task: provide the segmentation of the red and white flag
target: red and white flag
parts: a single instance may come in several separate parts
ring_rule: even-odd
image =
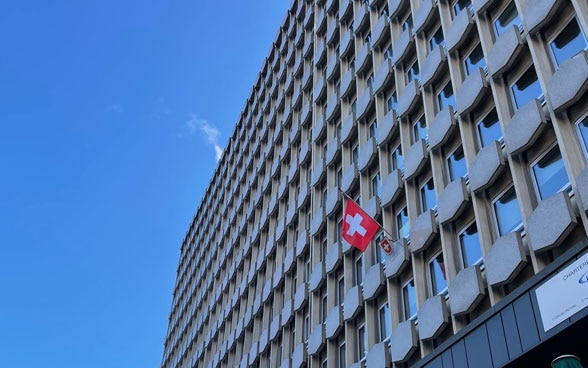
[[[347,201],[342,223],[342,233],[343,239],[356,248],[363,252],[367,247],[379,229],[379,224],[364,211],[352,200],[348,198]]]

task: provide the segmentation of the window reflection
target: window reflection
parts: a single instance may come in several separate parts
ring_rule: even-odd
[[[581,51],[587,48],[587,42],[575,18],[573,18],[550,44],[551,49],[557,66],[559,66],[566,60],[572,57]]]
[[[459,240],[461,248],[463,264],[464,268],[466,268],[474,265],[480,263],[482,259],[481,246],[478,234],[476,223],[474,222],[459,235]]]
[[[494,208],[498,229],[499,235],[504,235],[520,228],[522,224],[521,214],[514,186],[513,186],[505,192],[499,199],[494,202]]]
[[[544,199],[552,195],[569,187],[569,180],[562,158],[561,153],[558,146],[556,146],[543,157],[535,164],[532,166],[532,170],[540,199]]]
[[[531,65],[511,87],[516,107],[519,108],[524,105],[531,100],[535,98],[540,98],[542,94],[541,88],[536,74],[535,68]]]

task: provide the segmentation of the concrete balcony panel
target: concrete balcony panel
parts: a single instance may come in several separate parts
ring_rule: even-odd
[[[576,187],[575,194],[579,197],[578,202],[578,206],[581,211],[588,212],[588,167],[585,167],[576,178]]]
[[[292,368],[301,368],[306,366],[307,358],[307,352],[304,343],[300,343],[295,347],[294,351],[291,356]]]
[[[402,179],[402,173],[398,170],[394,170],[386,177],[384,181],[382,186],[381,199],[381,205],[384,206],[390,205],[394,201],[402,194],[404,193],[404,182]]]
[[[475,28],[475,24],[470,12],[469,8],[466,8],[462,11],[455,17],[448,30],[445,39],[448,52],[452,53],[465,43],[469,36],[470,38]]]
[[[339,7],[339,19],[344,19],[350,15],[352,15],[354,1],[350,0],[341,0]]]
[[[574,228],[577,222],[572,204],[569,196],[567,192],[559,192],[541,201],[527,221],[527,232],[530,242],[530,247],[533,251],[538,252],[545,251],[561,244]]]
[[[294,40],[294,45],[298,48],[302,47],[303,46],[303,42],[305,38],[305,31],[303,27],[296,27],[296,34]]]
[[[262,294],[260,293],[258,294],[256,294],[253,304],[252,317],[256,317],[261,311],[261,300]]]
[[[410,180],[417,176],[428,161],[428,153],[425,141],[421,139],[411,146],[408,151],[404,160],[404,180]]]
[[[306,283],[303,282],[297,287],[294,298],[294,305],[293,303],[294,311],[297,312],[298,311],[307,304],[308,300],[308,291]]]
[[[394,72],[393,65],[390,59],[386,58],[378,68],[375,74],[374,83],[374,91],[376,94],[382,92],[387,85],[391,82],[394,76]]]
[[[261,333],[259,339],[259,353],[262,354],[263,354],[268,346],[269,338],[269,333],[268,329],[264,329]]]
[[[279,157],[276,157],[272,163],[270,170],[270,177],[274,179],[276,179],[277,174],[280,173],[280,162]]]
[[[277,263],[275,267],[276,267],[273,273],[273,278],[272,276],[273,284],[273,288],[275,289],[281,285],[284,279],[284,268],[283,264]]]
[[[511,282],[519,273],[526,264],[526,253],[522,241],[520,232],[515,231],[501,237],[496,240],[492,247],[484,257],[484,264],[486,272],[486,280],[490,286],[497,286]]]
[[[336,7],[339,3],[339,0],[327,0],[325,7],[326,11],[330,13],[334,12],[336,8]],[[337,13],[336,15],[338,15]]]
[[[518,26],[513,25],[500,36],[496,41],[494,45],[491,49],[487,57],[487,66],[489,74],[494,78],[500,77],[504,73],[512,68],[519,54],[523,49],[523,42]]]
[[[300,122],[301,126],[305,126],[310,122],[312,115],[312,108],[308,102],[303,106],[301,113],[300,114]]]
[[[406,8],[409,4],[410,3],[403,0],[388,0],[388,9],[389,15],[391,19],[396,17],[400,15],[400,12]]]
[[[300,209],[305,206],[308,202],[310,198],[310,186],[308,183],[304,182],[300,187],[300,192],[299,190],[297,201],[298,205],[298,209]]]
[[[428,298],[419,309],[417,313],[419,324],[419,338],[422,340],[428,340],[437,338],[443,330],[448,324],[449,320],[449,315],[446,303],[445,295],[435,295],[435,296]]]
[[[314,14],[313,10],[311,6],[308,6],[307,8],[306,6],[306,10],[303,22],[303,25],[305,29],[312,31],[311,28],[313,25],[314,18]]]
[[[320,100],[325,96],[326,92],[326,84],[324,78],[320,77],[315,84],[313,96],[314,96],[314,101],[316,102]]]
[[[315,325],[309,337],[308,342],[308,354],[313,356],[319,353],[325,344],[325,329],[324,324],[320,323]]]
[[[399,98],[398,103],[398,110],[397,112],[400,118],[404,118],[417,106],[421,103],[422,105],[421,92],[418,83],[418,81],[414,80],[405,87],[405,88]]]
[[[342,260],[342,252],[341,247],[338,242],[332,244],[327,252],[325,262],[325,272],[328,274],[332,273],[340,264]]]
[[[346,57],[349,53],[353,51],[354,47],[354,42],[355,38],[353,33],[351,29],[347,29],[343,34],[341,38],[340,45],[340,53],[341,57]]]
[[[375,138],[371,138],[366,141],[361,147],[359,154],[358,161],[358,169],[363,172],[367,169],[377,156],[378,152],[376,143]]]
[[[406,239],[402,238],[398,240],[393,242],[394,249],[392,254],[386,255],[385,264],[385,274],[387,278],[393,278],[399,276],[403,270],[404,270],[410,259],[409,251]]]
[[[374,47],[381,47],[383,42],[389,39],[390,33],[389,22],[389,18],[386,16],[381,16],[378,21],[374,27],[372,40]]]
[[[331,166],[333,164],[337,162],[341,159],[341,145],[340,141],[338,137],[334,137],[328,144],[327,147],[326,158],[326,162],[327,166]]]
[[[441,148],[449,139],[455,130],[457,126],[452,106],[448,106],[448,107],[440,111],[435,117],[431,124],[428,137],[429,141],[429,149],[432,151]]]
[[[325,333],[327,339],[332,339],[338,337],[338,334],[344,326],[342,310],[341,306],[337,305],[330,310],[327,316],[325,323]]]
[[[382,146],[386,143],[395,135],[398,130],[398,126],[397,121],[396,114],[395,110],[391,110],[385,114],[383,118],[380,120],[378,128],[378,145]]]
[[[362,47],[357,54],[355,66],[357,74],[358,73],[362,73],[364,69],[368,67],[371,64],[367,62],[372,60],[371,59],[372,48],[369,42],[366,42]]]
[[[281,315],[279,314],[274,316],[270,325],[269,336],[270,340],[273,341],[275,340],[281,328]]]
[[[330,216],[334,214],[337,209],[339,209],[341,203],[340,201],[340,197],[339,188],[335,187],[329,191],[326,201],[325,212],[326,216]]]
[[[376,194],[375,195],[371,197],[365,202],[364,209],[367,214],[373,218],[378,217],[381,213],[381,209],[379,199]]]
[[[281,316],[281,327],[284,327],[290,323],[293,318],[293,299],[289,299],[284,302],[284,306],[282,307]]]
[[[382,263],[378,262],[370,267],[367,271],[364,278],[363,287],[363,300],[371,300],[377,297],[380,290],[384,287],[385,283],[385,279],[383,270]]]
[[[398,324],[396,328],[392,333],[390,339],[390,352],[392,360],[395,363],[407,362],[408,360],[417,348],[418,344],[417,334],[414,320],[408,320]]]
[[[277,192],[278,198],[279,200],[283,200],[287,191],[288,186],[288,182],[287,177],[281,179],[278,189],[278,194]],[[285,179],[287,180],[282,180]]]
[[[428,210],[419,215],[410,228],[410,236],[411,242],[410,247],[410,251],[414,253],[418,253],[423,251],[430,245],[437,235],[438,230],[438,226],[435,220],[435,215],[432,210]]]
[[[323,65],[326,59],[326,49],[327,47],[324,42],[321,41],[316,43],[316,48],[314,58],[314,64],[317,68],[318,67]]]
[[[340,115],[340,100],[338,95],[334,93],[329,99],[327,104],[326,117],[325,117],[327,121],[332,121],[336,116]]]
[[[304,72],[302,77],[301,88],[302,89],[304,90],[308,88],[312,82],[313,76],[312,69],[308,66],[304,68]]]
[[[349,69],[343,76],[340,89],[342,98],[346,98],[353,91],[354,91],[355,83],[355,78],[356,78],[354,69]]]
[[[369,8],[366,3],[365,5],[360,5],[356,10],[354,19],[353,24],[354,24],[354,28],[356,31],[361,29],[366,25],[369,20]]]
[[[407,29],[399,36],[398,40],[394,43],[393,50],[393,54],[397,63],[402,61],[409,53],[410,48],[413,44],[413,35],[410,29]]]
[[[437,202],[439,223],[444,224],[452,222],[456,220],[467,206],[469,203],[469,195],[466,188],[464,177],[459,177],[459,178],[448,184],[443,192],[439,197]]]
[[[513,116],[508,124],[505,128],[504,137],[505,146],[508,153],[512,155],[520,154],[532,146],[537,140],[548,125],[548,122],[543,109],[540,103],[537,99],[533,99],[518,109]]]
[[[430,52],[422,66],[421,75],[421,82],[423,86],[429,86],[439,78],[445,74],[442,72],[448,73],[444,67],[446,64],[446,57],[445,52],[442,46],[439,45]]]
[[[326,225],[324,210],[324,208],[319,208],[313,213],[311,227],[311,235],[315,237],[319,235],[320,232]]]
[[[316,13],[315,26],[315,33],[319,33],[322,31],[326,24],[326,12],[324,8],[323,8]]]
[[[285,218],[281,217],[278,221],[276,226],[275,235],[276,242],[283,240],[286,234],[286,229]],[[276,243],[272,241],[272,245]]]
[[[290,357],[288,356],[284,359],[283,359],[279,367],[280,368],[291,368],[291,364]]]
[[[339,34],[339,25],[337,19],[334,18],[329,21],[327,28],[326,41],[328,46],[334,46]]]
[[[434,19],[434,16],[437,12],[438,14],[436,5],[435,0],[423,0],[420,4],[419,8],[415,12],[413,21],[414,27],[413,29],[415,33],[419,33],[423,31],[428,24]]]
[[[321,117],[317,117],[314,125],[312,129],[312,139],[315,143],[323,137],[323,136],[326,132],[326,123],[325,118],[326,117],[322,116]]]
[[[335,77],[339,74],[340,68],[339,58],[334,56],[332,57],[331,57],[327,66],[326,73],[326,77],[329,82],[332,82]]]
[[[298,159],[297,158],[296,159],[294,153],[293,155],[293,159],[289,166],[288,175],[288,179],[287,177],[288,184],[292,184],[298,177],[300,166],[298,163]]]
[[[307,140],[303,140],[300,148],[299,157],[299,162],[302,164],[306,163],[306,162],[310,157],[310,145],[308,141]]]
[[[366,368],[373,368],[390,367],[390,352],[388,349],[386,342],[381,342],[373,345],[369,351],[366,358]]]
[[[264,285],[263,290],[262,298],[261,300],[262,304],[267,302],[269,298],[273,295],[273,281],[270,276],[266,281]]]
[[[455,99],[457,109],[460,115],[464,116],[480,105],[484,97],[487,95],[488,87],[484,73],[480,67],[471,73],[464,81],[462,85],[456,94]]]
[[[472,5],[474,9],[477,14],[480,14],[487,10],[495,1],[496,0],[472,0]]]
[[[249,355],[248,353],[244,353],[238,366],[240,368],[247,368],[249,367],[248,363],[249,359]]]
[[[289,135],[290,142],[294,142],[297,141],[300,135],[300,128],[298,123],[293,122],[291,126],[290,132]]]
[[[547,94],[555,112],[558,113],[563,111],[582,99],[586,100],[586,92],[588,89],[588,51],[584,50],[577,55],[565,61],[555,73],[552,78],[547,84]]]
[[[470,183],[470,189],[474,192],[478,192],[489,187],[500,175],[505,166],[504,159],[500,145],[496,140],[483,147],[468,168]]]
[[[315,264],[310,276],[309,283],[308,287],[310,292],[314,292],[320,288],[326,282],[325,275],[325,270],[324,263],[319,261]]]
[[[341,132],[341,143],[343,144],[348,142],[351,138],[355,136],[355,133],[357,133],[357,128],[355,114],[351,113],[353,114],[348,115],[346,119],[343,122]]]
[[[324,161],[320,160],[315,163],[312,174],[312,185],[314,186],[318,185],[325,177],[326,175],[326,165]]]
[[[296,245],[296,257],[298,257],[302,256],[304,252],[308,249],[309,243],[309,238],[305,230],[300,232]]]
[[[300,75],[303,69],[302,67],[303,65],[303,59],[301,58],[295,58],[294,65],[292,70],[294,77],[298,78]]]
[[[525,28],[529,34],[534,34],[539,32],[553,20],[554,15],[556,15],[561,7],[565,2],[554,0],[543,0],[539,1],[529,1],[523,11],[522,22]]]
[[[462,315],[471,313],[483,298],[485,294],[484,282],[480,270],[479,265],[475,265],[464,269],[459,272],[449,286],[448,291],[451,309],[451,313],[454,315]]]
[[[352,163],[350,166],[348,166],[344,172],[341,185],[341,189],[345,192],[347,192],[356,184],[357,184],[359,177],[359,173],[356,165]]]
[[[296,218],[297,218],[297,206],[295,202],[289,204],[288,209],[286,215],[286,222],[287,226],[291,226]]]
[[[374,96],[373,91],[371,87],[366,87],[368,88],[364,89],[357,102],[357,108],[356,112],[357,116],[357,120],[363,118],[370,110],[374,103]]]
[[[359,312],[363,307],[363,300],[361,290],[361,286],[357,285],[349,290],[346,294],[344,299],[343,312],[343,317],[346,322],[356,317]]]

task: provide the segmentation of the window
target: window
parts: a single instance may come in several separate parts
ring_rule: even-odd
[[[535,98],[539,98],[543,95],[541,89],[536,73],[534,66],[530,66],[520,77],[515,83],[511,85],[511,89],[516,107],[519,108],[521,107],[531,100]]]
[[[397,100],[396,93],[395,91],[391,94],[390,94],[386,100],[386,109],[385,107],[386,113],[387,113],[393,110],[397,110]]]
[[[381,305],[378,311],[379,336],[379,342],[387,340],[390,336],[390,315],[388,303],[387,301]]]
[[[428,210],[432,209],[436,207],[436,199],[433,180],[431,177],[420,189],[421,211],[424,212]]]
[[[490,142],[497,140],[502,140],[502,133],[496,110],[492,109],[477,125],[477,129],[481,147],[487,146]]]
[[[381,195],[381,183],[380,172],[378,171],[377,173],[372,176],[371,180],[370,195],[372,196],[377,195],[379,198]]]
[[[391,43],[387,49],[386,48],[385,54],[385,58],[392,61],[393,60],[393,56],[392,52],[393,50],[392,45]]]
[[[475,69],[480,68],[486,69],[486,63],[484,57],[482,48],[480,43],[478,43],[469,54],[469,55],[464,58],[464,62],[467,75],[470,75]]]
[[[357,329],[357,355],[356,359],[359,361],[363,361],[366,357],[367,353],[367,338],[366,327],[365,323],[361,322],[361,324]]]
[[[389,162],[391,169],[399,170],[402,171],[403,169],[403,159],[401,147],[399,144],[397,147],[391,150],[391,155],[390,153],[389,158],[390,162]]]
[[[455,15],[457,15],[466,8],[470,8],[471,6],[471,0],[456,0],[453,6],[453,11]]]
[[[355,99],[354,98],[350,104],[350,109],[351,113],[355,114],[356,110],[356,106],[357,100]]]
[[[534,180],[539,199],[544,199],[558,192],[569,188],[569,179],[564,165],[559,147],[556,145],[535,163],[531,167]]]
[[[467,173],[465,158],[463,148],[460,144],[448,157],[447,162],[449,177],[450,181],[453,181],[460,177],[466,177]]]
[[[305,313],[303,323],[303,332],[302,330],[303,341],[305,342],[307,341],[309,336],[310,322],[309,314],[307,313]]]
[[[432,36],[429,42],[430,49],[432,50],[436,48],[436,46],[440,45],[444,48],[445,44],[442,27],[440,25]]]
[[[403,314],[404,320],[415,319],[417,312],[416,297],[414,284],[414,280],[412,279],[404,285],[402,289]]]
[[[374,77],[373,73],[369,73],[371,74],[366,78],[366,88],[373,89]]]
[[[326,291],[323,291],[323,295],[321,300],[321,304],[320,317],[321,323],[324,323],[326,320],[328,311],[327,296]]]
[[[408,216],[407,209],[408,208],[404,207],[396,214],[396,227],[398,238],[409,238],[409,220]]]
[[[346,355],[345,342],[343,341],[338,347],[338,368],[346,368]]]
[[[377,122],[375,119],[369,126],[369,138],[377,138]]]
[[[448,107],[446,106],[452,106],[455,110],[455,102],[453,90],[451,82],[448,82],[444,87],[437,95],[437,99],[439,111],[443,110],[444,109]]]
[[[342,179],[343,173],[342,175],[342,170],[340,167],[337,171],[336,182],[336,187],[340,187],[342,183]]]
[[[463,267],[466,268],[472,266],[481,262],[482,260],[481,246],[478,233],[477,227],[475,222],[471,224],[459,234],[459,241],[462,255]]]
[[[372,253],[373,257],[372,258],[372,263],[375,264],[382,262],[382,263],[385,262],[386,255],[383,250],[379,245],[379,244],[384,238],[384,233],[380,232],[374,239],[377,250]]]
[[[520,210],[514,186],[511,186],[507,191],[502,194],[499,198],[494,201],[493,207],[498,229],[499,236],[504,235],[521,228],[522,222]]]
[[[573,18],[553,40],[550,44],[551,49],[555,63],[559,66],[566,60],[576,55],[582,50],[587,49],[587,42],[577,22],[576,18]]]
[[[431,295],[435,295],[443,293],[447,290],[447,283],[445,267],[444,260],[443,252],[439,252],[429,263],[429,270],[431,290]]]
[[[515,25],[520,28],[521,22],[514,2],[510,2],[507,6],[494,22],[496,30],[498,36],[501,36],[511,25]]]
[[[342,219],[339,219],[337,224],[336,231],[336,236],[337,242],[339,242],[340,243],[342,239]]]
[[[403,31],[410,30],[413,28],[413,23],[411,14],[408,14],[408,16],[403,23],[402,26]]]
[[[358,161],[359,147],[356,143],[352,150],[351,155],[351,159],[354,164],[357,164]]]
[[[337,304],[341,306],[342,304],[343,306],[345,295],[345,291],[344,278],[342,275],[337,281]]]
[[[586,115],[583,119],[579,120],[576,124],[583,147],[585,154],[588,154],[588,115]]]
[[[423,139],[427,140],[428,136],[428,132],[424,115],[421,115],[413,124],[413,143],[416,143],[418,140]]]
[[[414,80],[420,80],[420,71],[417,58],[415,59],[413,63],[406,69],[406,83],[408,84]]]
[[[363,253],[361,253],[357,256],[355,260],[354,273],[354,279],[355,285],[362,285],[363,283],[364,270],[363,259]]]

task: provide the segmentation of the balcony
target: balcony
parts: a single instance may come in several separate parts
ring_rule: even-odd
[[[348,166],[344,172],[342,180],[341,189],[345,192],[347,192],[352,189],[353,186],[358,183],[359,176],[358,173],[357,165],[353,163],[352,164]]]
[[[304,140],[301,146],[299,160],[300,163],[303,164],[310,158],[310,151],[309,142],[306,140]]]
[[[410,29],[407,29],[400,35],[393,48],[393,54],[395,59],[397,63],[402,61],[409,53],[410,46],[413,45],[413,35]]]
[[[308,123],[310,122],[312,114],[311,113],[311,107],[309,102],[307,102],[303,107],[301,113],[300,112],[300,117],[301,125],[304,126]]]
[[[326,19],[326,13],[324,9],[321,9],[317,14],[316,16],[315,33],[321,34],[323,30],[326,23],[325,21]]]
[[[354,23],[354,28],[358,31],[362,29],[366,26],[369,19],[368,14],[369,16],[369,8],[366,3],[365,5],[361,5],[357,10],[354,20],[353,25]]]
[[[326,131],[326,124],[325,117],[321,116],[316,118],[315,125],[313,128],[312,133],[312,139],[315,143],[320,139],[321,139]]]
[[[352,113],[345,119],[342,125],[341,138],[341,143],[345,143],[354,136],[354,133],[356,133],[356,118],[354,113]]]
[[[362,73],[364,69],[368,67],[370,65],[372,49],[370,43],[366,42],[362,47],[357,55],[355,66],[357,73]]]
[[[313,16],[313,12],[312,7],[308,7],[306,10],[305,16],[303,21],[303,25],[305,29],[310,29],[312,25],[312,22],[314,18]]]
[[[326,47],[325,43],[321,41],[317,41],[316,46],[314,61],[315,66],[319,66],[323,64],[326,57]]]
[[[379,122],[378,131],[378,144],[382,145],[388,142],[388,141],[398,130],[398,126],[396,117],[396,113],[394,110],[390,110]]]
[[[340,42],[340,52],[341,58],[347,57],[350,52],[354,49],[353,40],[354,42],[354,35],[351,29],[347,29],[343,35]]]
[[[370,85],[363,92],[357,102],[357,119],[362,119],[370,110],[373,104],[374,100],[373,91]]]
[[[376,143],[375,138],[371,138],[363,144],[360,151],[358,161],[358,169],[362,172],[369,168],[370,165],[374,160],[377,156],[378,151]]]
[[[314,166],[313,170],[312,183],[313,186],[316,186],[326,176],[326,166],[324,162],[324,160],[318,160]]]
[[[332,82],[333,78],[335,78],[339,73],[339,67],[340,63],[339,62],[339,58],[335,56],[332,56],[329,61],[326,71],[326,77],[329,82]]]
[[[314,101],[316,102],[320,100],[325,96],[326,92],[326,85],[325,81],[323,77],[320,77],[317,81],[315,86],[313,96],[314,94]]]
[[[337,40],[339,33],[339,26],[337,20],[338,19],[332,19],[329,23],[327,29],[326,41],[329,46],[333,46],[335,41]]]
[[[329,216],[333,215],[336,209],[338,209],[340,203],[340,199],[339,188],[334,187],[330,190],[326,200],[325,213],[328,217]]]
[[[355,78],[356,78],[354,69],[350,68],[344,75],[341,81],[340,93],[342,98],[346,98],[352,91],[354,91],[355,83]]]
[[[380,47],[383,42],[387,40],[390,36],[389,20],[387,16],[383,14],[379,19],[374,28],[372,40],[374,47]]]
[[[304,72],[302,78],[301,89],[307,89],[312,80],[312,72],[310,68],[308,67],[307,66],[304,70]]]
[[[375,74],[374,86],[374,90],[376,94],[382,92],[387,85],[391,82],[394,76],[393,64],[392,64],[391,60],[386,58],[377,70]]]
[[[340,159],[341,145],[340,141],[338,137],[334,137],[328,144],[327,148],[326,157],[326,164],[329,166],[336,162]]]
[[[347,18],[348,16],[352,14],[353,8],[353,1],[351,0],[342,0],[340,5],[339,12],[339,19],[342,20]]]
[[[327,104],[326,117],[326,121],[330,121],[335,117],[339,115],[340,111],[340,100],[338,95],[337,94],[333,94],[330,98]]]
[[[308,35],[306,39],[305,38],[305,43],[303,49],[303,54],[305,58],[310,58],[313,51],[313,39],[311,35]]]

